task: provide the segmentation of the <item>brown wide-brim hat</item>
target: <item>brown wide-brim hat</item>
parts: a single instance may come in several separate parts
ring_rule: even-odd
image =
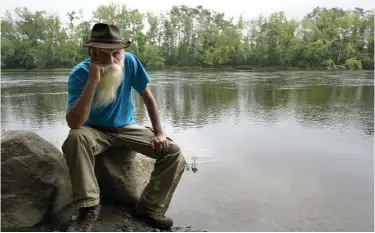
[[[82,45],[84,47],[105,48],[103,49],[122,49],[127,48],[131,45],[131,41],[124,41],[121,34],[120,30],[117,25],[113,25],[102,23],[98,23],[93,26],[91,33],[90,40]]]

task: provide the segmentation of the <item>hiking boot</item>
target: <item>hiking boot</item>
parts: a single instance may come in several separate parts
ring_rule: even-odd
[[[155,212],[150,211],[146,209],[143,205],[139,204],[133,211],[133,215],[137,218],[147,223],[151,226],[155,228],[157,228],[161,230],[165,230],[171,228],[173,225],[173,220],[170,218]]]
[[[74,220],[72,224],[69,227],[67,231],[70,232],[91,232],[91,230],[100,213],[100,205],[95,205],[97,206],[80,208],[79,211],[79,215],[76,220]]]

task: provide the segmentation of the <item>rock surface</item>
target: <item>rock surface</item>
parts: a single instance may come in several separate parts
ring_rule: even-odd
[[[99,155],[98,154],[95,170],[100,188],[101,192],[111,196],[124,204],[132,206],[136,204],[149,180],[154,166],[154,160],[142,155],[140,155],[132,151],[125,148],[111,148]]]
[[[1,151],[1,179],[2,190],[1,203],[1,231],[66,231],[70,223],[70,219],[77,211],[71,204],[71,188],[68,168],[62,153],[54,146],[36,134],[28,131],[9,131],[2,132]],[[153,160],[125,149],[110,149],[98,156],[95,169],[102,192],[101,209],[101,216],[95,224],[93,231],[109,232],[116,231],[158,231],[147,224],[134,219],[131,215],[131,208],[139,198],[150,177],[154,164]],[[176,226],[167,231],[188,232],[197,231],[187,227],[180,227]]]
[[[102,194],[111,196],[115,199],[123,204],[130,206],[134,206],[140,198],[143,191],[150,179],[151,174],[154,168],[155,160],[134,152],[124,147],[118,147],[112,148],[97,156],[95,171]],[[185,163],[184,159],[180,159],[179,162],[180,169],[184,169]],[[165,211],[169,205],[171,197],[170,196],[163,211]],[[174,181],[178,183],[178,180]]]
[[[61,209],[70,202],[71,192],[71,186],[69,180],[68,168],[61,152],[55,147],[36,134],[31,132],[23,131],[12,131],[6,133],[6,137],[2,139],[1,144],[1,228],[30,227],[40,222],[46,215],[55,213]]]
[[[99,218],[94,225],[92,231],[95,232],[156,232],[161,230],[156,229],[143,222],[133,218],[131,214],[131,209],[126,207],[122,206],[116,204],[111,201],[102,201],[101,206],[101,214]],[[7,229],[7,231],[12,232],[18,231],[19,232],[62,232],[66,231],[69,225],[71,220],[71,216],[78,213],[70,206],[68,206],[60,212],[47,222],[42,223],[36,226],[29,228]],[[162,230],[165,232],[201,232],[204,230],[198,230],[194,229],[189,226],[185,227],[175,226],[168,230]]]

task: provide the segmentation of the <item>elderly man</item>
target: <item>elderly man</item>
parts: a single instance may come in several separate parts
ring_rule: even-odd
[[[167,229],[173,225],[173,221],[164,214],[178,182],[184,170],[185,161],[178,145],[168,138],[162,130],[155,100],[147,85],[150,79],[137,57],[130,53],[123,50],[131,44],[122,40],[121,32],[117,26],[101,23],[97,23],[92,29],[90,41],[83,46],[88,47],[89,59],[83,61],[73,68],[70,74],[68,84],[68,99],[66,119],[68,125],[71,129],[62,147],[70,172],[73,194],[73,199],[79,208],[79,215],[76,221],[69,227],[68,231],[91,231],[92,227],[100,212],[99,198],[100,190],[94,172],[95,156],[105,151],[110,147],[125,147],[156,160],[154,169],[150,179],[134,211],[134,215],[144,220],[154,227],[161,229]],[[143,97],[153,128],[137,126],[134,119],[134,106],[131,95],[132,88]]]

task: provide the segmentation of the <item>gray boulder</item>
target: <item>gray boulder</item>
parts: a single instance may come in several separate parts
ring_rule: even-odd
[[[1,143],[1,183],[2,187],[1,194],[1,230],[12,229],[29,229],[40,223],[46,217],[59,216],[62,209],[73,207],[71,196],[72,191],[68,167],[62,153],[53,145],[34,133],[26,131],[4,131]],[[129,207],[134,206],[138,201],[149,180],[155,164],[155,160],[131,151],[126,148],[111,148],[96,157],[95,170],[102,196],[109,196],[111,200],[115,199]],[[181,166],[184,166],[185,162],[181,160]],[[167,202],[166,208],[171,200]]]
[[[96,157],[95,171],[102,194],[107,195],[130,207],[134,206],[139,200],[142,194],[142,193],[150,179],[152,172],[154,168],[155,160],[141,154],[132,151],[124,147],[112,147]],[[170,195],[164,208],[162,211],[165,212],[170,204],[172,196]],[[179,163],[180,169],[184,169],[185,163],[184,159],[181,157]],[[175,182],[179,182],[179,180],[175,180]],[[176,183],[172,186],[176,187]]]
[[[61,152],[53,145],[34,133],[25,131],[7,131],[1,142],[1,228],[5,229],[21,227],[31,227],[41,222],[46,215],[54,214],[63,208],[67,204],[71,202],[71,189],[68,168]]]
[[[140,197],[150,178],[154,166],[155,160],[134,152],[124,147],[112,148],[97,156],[95,171],[101,191],[104,195],[108,194],[110,196],[127,205],[132,206],[136,204]]]

